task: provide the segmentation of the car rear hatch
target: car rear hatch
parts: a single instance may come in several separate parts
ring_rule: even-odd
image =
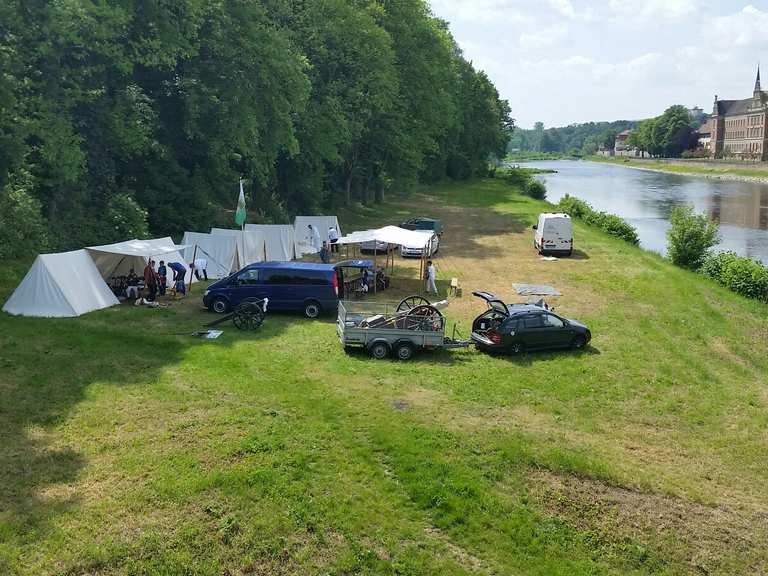
[[[480,292],[473,292],[473,295],[483,300],[485,300],[489,307],[500,314],[507,316],[509,315],[509,311],[506,304],[498,297],[491,293],[482,291]]]

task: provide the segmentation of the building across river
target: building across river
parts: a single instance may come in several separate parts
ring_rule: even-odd
[[[713,112],[708,123],[711,130],[710,152],[711,158],[725,158],[734,157],[764,161],[768,159],[768,92],[761,90],[760,72],[758,68],[753,94],[751,98],[740,100],[720,100],[715,96]]]

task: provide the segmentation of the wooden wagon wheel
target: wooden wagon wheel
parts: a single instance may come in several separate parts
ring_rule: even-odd
[[[431,305],[427,304],[425,305],[418,305],[410,309],[406,314],[404,326],[406,330],[438,330],[442,324],[443,315],[438,309]]]
[[[431,304],[427,299],[417,295],[413,295],[405,298],[401,300],[396,309],[397,312],[402,312],[414,309],[415,307],[425,305],[430,307]]]
[[[260,327],[264,320],[265,315],[260,305],[254,302],[243,302],[235,309],[232,320],[235,326],[240,330],[249,331],[255,330]]]

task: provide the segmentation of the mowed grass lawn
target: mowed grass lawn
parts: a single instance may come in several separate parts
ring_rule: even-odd
[[[470,292],[485,288],[513,301],[512,282],[551,283],[564,294],[553,301],[558,312],[587,322],[595,337],[586,351],[527,354],[516,358],[490,357],[475,350],[423,353],[410,363],[371,360],[362,353],[345,353],[337,340],[333,316],[312,322],[298,316],[271,314],[258,333],[241,333],[226,324],[221,339],[205,342],[186,335],[212,317],[200,308],[198,287],[189,299],[158,310],[121,306],[69,320],[0,318],[0,574],[156,574],[160,575],[387,574],[409,575],[460,574],[759,574],[768,572],[768,307],[743,299],[664,260],[576,223],[577,252],[572,260],[542,261],[532,248],[531,224],[545,205],[520,196],[498,180],[430,188],[415,196],[341,214],[344,230],[399,221],[406,215],[433,214],[445,220],[445,238],[437,261],[442,290],[453,276],[459,277],[465,294],[452,300],[448,314],[466,336],[472,318],[485,308]],[[395,301],[417,288],[416,263],[399,260],[395,287],[378,298]],[[3,269],[0,297],[7,298],[27,265]]]

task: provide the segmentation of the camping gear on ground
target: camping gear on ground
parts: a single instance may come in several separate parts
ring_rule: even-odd
[[[339,301],[336,331],[344,348],[361,347],[367,350],[373,358],[380,359],[393,355],[399,360],[408,361],[417,350],[433,350],[441,348],[466,348],[471,344],[469,340],[457,340],[455,336],[451,338],[445,337],[445,318],[438,308],[423,297],[416,295],[404,299],[397,304],[374,302]],[[444,300],[440,307],[448,305]]]
[[[552,296],[561,296],[562,294],[554,287],[547,285],[541,285],[518,283],[513,283],[514,288],[519,295],[529,295]]]
[[[539,215],[537,224],[532,227],[535,231],[534,238],[534,246],[540,254],[557,254],[571,256],[573,249],[573,229],[571,217],[567,214],[563,213],[543,213]]]
[[[260,327],[265,318],[268,305],[270,299],[247,298],[235,307],[232,312],[205,325],[211,327],[219,325],[231,319],[233,323],[239,330],[250,331],[255,330]]]

